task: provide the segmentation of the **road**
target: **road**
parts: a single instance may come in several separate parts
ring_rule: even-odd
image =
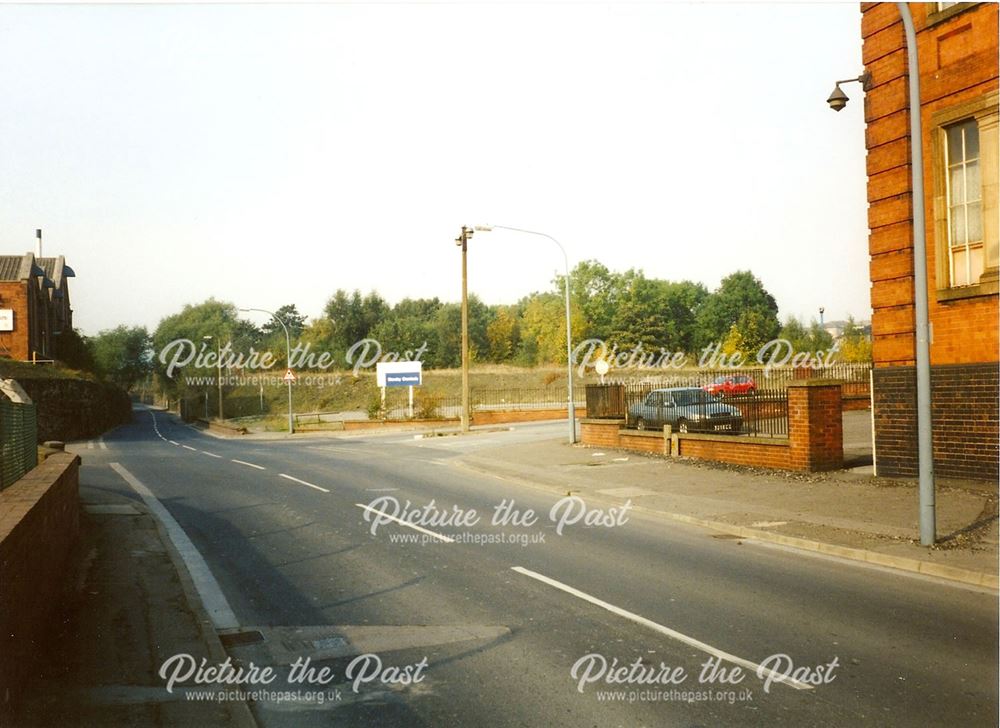
[[[203,558],[209,573],[197,579],[230,653],[244,665],[274,665],[279,679],[269,687],[303,691],[297,703],[273,694],[251,706],[261,726],[364,725],[437,726],[979,725],[997,725],[997,603],[996,594],[727,538],[633,511],[608,513],[606,504],[583,504],[605,523],[565,523],[560,535],[549,513],[561,495],[461,467],[462,453],[534,438],[562,436],[565,425],[525,426],[510,432],[418,440],[408,434],[268,442],[211,438],[154,411],[137,411],[134,423],[105,436],[102,447],[84,448],[83,483],[139,498],[139,490],[158,500],[190,541],[190,558]],[[393,499],[420,509],[433,502],[439,516],[461,517],[472,525],[425,523],[422,530],[390,520],[374,528],[369,519],[392,513]],[[316,686],[287,682],[288,665],[305,660],[331,670],[322,706],[301,696]],[[538,517],[532,525],[490,522],[503,501]],[[701,674],[709,659],[717,659],[733,684]],[[360,654],[377,654],[384,670],[375,676],[376,659],[358,663]]]

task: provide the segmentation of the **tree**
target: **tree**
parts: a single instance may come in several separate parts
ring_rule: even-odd
[[[170,359],[165,364],[159,357],[174,342],[186,339],[199,351],[213,349],[232,341],[232,349],[247,351],[259,337],[259,330],[249,322],[239,319],[237,309],[233,304],[211,298],[199,304],[188,304],[178,313],[162,319],[152,336],[154,370],[161,388],[168,393],[175,394],[186,388],[178,375],[178,371],[187,368],[179,365],[170,377],[166,372]],[[214,374],[214,368],[203,369],[202,375]],[[170,352],[180,353],[181,349],[175,346]]]
[[[487,327],[488,356],[492,361],[500,363],[508,361],[513,357],[520,339],[520,331],[517,307],[505,306],[499,306]]]
[[[306,325],[306,317],[299,312],[297,306],[293,303],[281,306],[274,312],[276,317],[281,319],[287,328],[290,337],[293,341],[301,335]],[[264,338],[269,339],[274,335],[280,334],[281,341],[284,342],[285,338],[284,329],[275,317],[271,317],[260,327]]]
[[[853,317],[849,316],[842,333],[840,351],[840,357],[843,361],[865,363],[872,363],[872,347],[871,340],[861,327],[857,325]]]
[[[781,327],[777,317],[778,308],[774,298],[750,271],[737,271],[723,279],[718,289],[707,297],[698,309],[695,347],[700,349],[728,336],[733,325],[737,324],[742,316],[750,311],[758,315],[753,324],[756,335],[763,336],[765,342],[776,337]],[[749,326],[749,318],[745,324]]]
[[[57,343],[57,357],[62,363],[71,368],[89,372],[95,372],[96,367],[90,347],[89,339],[80,334],[77,330],[68,327],[59,335]]]
[[[99,332],[89,343],[97,374],[101,377],[113,382],[127,391],[137,382],[146,378],[152,369],[152,361],[149,335],[145,327],[127,327],[122,325],[112,329]]]
[[[390,310],[389,306],[375,290],[363,297],[358,289],[351,294],[339,288],[326,305],[323,313],[333,323],[333,340],[337,349],[344,350],[360,340],[370,337],[370,333],[381,320],[386,317]]]

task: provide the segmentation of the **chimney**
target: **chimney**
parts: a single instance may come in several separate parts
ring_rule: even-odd
[[[42,229],[36,229],[36,251],[35,256],[37,260],[42,257]]]

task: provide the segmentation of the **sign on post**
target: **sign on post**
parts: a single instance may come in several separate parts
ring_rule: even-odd
[[[413,400],[413,387],[422,385],[422,361],[398,361],[396,362],[380,362],[376,364],[377,385],[381,388],[383,408],[385,401],[385,387],[408,387],[409,416],[412,420],[414,415]]]
[[[294,383],[297,378],[294,372],[289,367],[283,377],[283,381],[290,383]]]
[[[422,382],[422,361],[403,361],[401,362],[381,362],[376,365],[377,386],[382,387],[389,387],[420,386]]]

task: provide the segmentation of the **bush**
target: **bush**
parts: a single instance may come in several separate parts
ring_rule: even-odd
[[[380,420],[384,418],[384,414],[381,393],[377,388],[368,400],[367,412],[369,420]]]
[[[440,416],[439,409],[442,399],[441,395],[426,393],[422,393],[416,401],[416,409],[415,414],[418,419],[436,419]]]

